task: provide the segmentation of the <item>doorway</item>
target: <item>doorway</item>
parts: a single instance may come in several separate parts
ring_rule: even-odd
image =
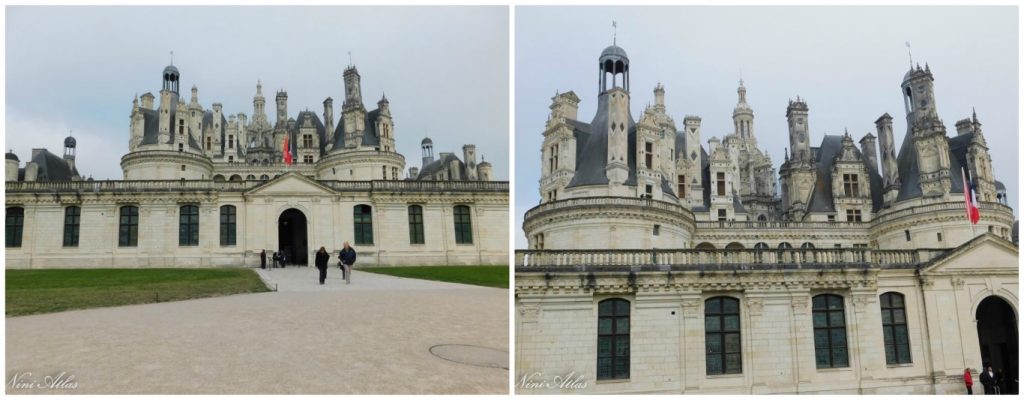
[[[287,257],[287,264],[292,265],[300,265],[304,266],[308,265],[307,222],[306,216],[299,210],[292,208],[283,212],[279,218],[278,223],[278,231],[279,235],[278,246],[278,251],[284,253]]]
[[[976,313],[978,334],[982,360],[982,368],[990,366],[997,372],[1002,370],[1003,377],[1000,389],[1003,394],[1018,394],[1018,384],[1013,380],[1017,378],[1018,368],[1018,336],[1016,315],[1009,303],[997,296],[989,296],[980,303]]]

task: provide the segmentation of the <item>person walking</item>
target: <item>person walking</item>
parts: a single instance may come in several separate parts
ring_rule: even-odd
[[[278,268],[279,261],[281,256],[277,253],[279,252],[274,252],[272,256],[272,264],[271,268]]]
[[[321,247],[315,256],[315,265],[319,272],[319,281],[322,286],[325,282],[328,266],[329,254],[326,252],[325,247]]]
[[[283,249],[279,252],[280,256],[280,260],[281,268],[285,268],[286,267],[287,257],[287,252]]]
[[[343,245],[343,249],[339,253],[339,258],[342,264],[344,275],[344,279],[346,280],[346,284],[350,284],[352,270],[351,269],[355,262],[357,257],[356,252],[351,246],[350,248],[349,242],[345,241]]]
[[[995,372],[993,371],[991,366],[987,366],[985,370],[981,375],[980,379],[982,384],[984,388],[984,394],[995,394],[995,386],[997,381]]]
[[[969,368],[967,368],[964,372],[964,383],[966,387],[967,392],[968,396],[973,394],[972,385],[973,387],[973,382]]]
[[[261,269],[266,269],[267,255],[265,249],[260,252]]]

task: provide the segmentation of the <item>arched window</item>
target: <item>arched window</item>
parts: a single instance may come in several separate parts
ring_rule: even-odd
[[[884,344],[885,346],[886,364],[908,364],[912,362],[910,352],[906,313],[903,294],[888,291],[880,296]]]
[[[216,182],[223,182],[225,181],[225,177],[222,175],[218,174],[213,177],[213,181]]]
[[[268,180],[269,178],[269,176],[265,174],[264,174],[260,176],[260,180]]]
[[[5,217],[6,247],[21,247],[24,221],[24,209],[21,207],[6,207]]]
[[[757,221],[761,222],[765,222],[767,221],[767,217],[766,216],[762,214],[757,217]]]
[[[629,338],[630,324],[630,304],[627,300],[615,298],[601,301],[598,305],[598,341],[597,364],[597,380],[612,379],[624,379],[629,378],[630,356],[630,342]]]
[[[811,249],[815,248],[813,244],[810,242],[806,242],[801,245],[802,250],[803,249]]]
[[[356,205],[354,208],[354,238],[355,244],[373,245],[372,215],[372,208],[368,205]]]
[[[410,244],[425,244],[422,206],[418,205],[409,205],[408,210]]]
[[[80,207],[74,206],[70,206],[65,209],[63,240],[63,247],[77,247],[79,243],[80,217],[81,214]]]
[[[726,249],[744,249],[744,247],[741,243],[737,242],[732,242],[728,244],[727,244],[725,248]]]
[[[706,374],[711,375],[742,373],[740,335],[739,300],[731,297],[714,297],[705,301],[705,322]]]
[[[242,177],[240,175],[236,174],[234,175],[232,175],[229,180],[233,182],[235,182],[242,181]]]
[[[471,218],[469,206],[461,205],[456,205],[453,210],[454,220],[455,236],[457,244],[472,244],[473,240]]]
[[[849,366],[843,297],[831,294],[823,294],[814,296],[812,302],[815,354],[817,368],[828,368],[845,367]]]
[[[236,245],[236,208],[232,205],[225,205],[220,207],[220,246],[232,246]]]
[[[119,234],[119,247],[137,247],[138,239],[139,211],[137,206],[122,206],[120,209]]]
[[[715,249],[715,247],[712,243],[706,242],[702,242],[695,247],[696,249],[707,250]]]
[[[764,250],[769,249],[768,243],[760,242],[755,244],[754,248],[760,250]]]
[[[790,243],[786,242],[782,242],[778,245],[778,249],[792,249],[793,247]]]
[[[199,217],[198,206],[194,205],[185,205],[180,207],[179,224],[179,246],[197,246],[199,241]]]
[[[248,176],[247,174],[246,180],[254,180],[256,179],[255,175],[249,174]]]

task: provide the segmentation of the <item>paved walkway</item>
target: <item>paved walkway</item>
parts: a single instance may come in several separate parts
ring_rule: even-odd
[[[508,351],[508,290],[401,278],[355,271],[351,285],[345,285],[338,268],[330,269],[326,286],[318,286],[315,268],[290,268],[260,271],[262,277],[279,288],[277,292],[75,311],[30,316],[6,318],[6,392],[13,394],[103,393],[212,394],[300,393],[305,394],[404,394],[508,393],[508,369],[472,366],[442,359],[430,354],[430,347],[440,344],[466,344]],[[11,388],[11,379],[15,374],[32,373],[19,381],[44,383],[45,376],[56,376],[62,372],[75,376],[76,389],[60,390]]]

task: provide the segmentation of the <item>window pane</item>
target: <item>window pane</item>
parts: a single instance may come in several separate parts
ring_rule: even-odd
[[[738,313],[739,305],[738,300],[734,299],[722,299],[723,311],[725,313]]]
[[[616,334],[629,334],[629,317],[621,317],[617,319],[616,328]]]
[[[629,315],[630,311],[629,302],[622,300],[616,300],[616,315]]]
[[[827,327],[827,312],[815,311],[812,316],[813,320],[813,326],[817,328],[820,327]]]
[[[905,315],[905,311],[901,308],[902,309],[894,309],[893,312],[893,322],[898,324],[902,324],[906,323]]]
[[[817,348],[815,353],[816,365],[819,368],[825,368],[830,367],[830,357],[829,359],[830,354],[829,349],[825,348]]]
[[[891,305],[891,294],[887,293],[880,296],[880,303],[881,307],[886,308],[890,307]]]
[[[825,296],[821,295],[817,296],[815,296],[812,301],[813,303],[813,308],[814,310],[825,309],[826,307],[826,301]]]
[[[905,346],[908,342],[908,338],[907,327],[904,325],[898,325],[894,327],[894,340],[896,344]]]
[[[722,374],[723,372],[722,358],[721,355],[709,355],[706,359],[706,364],[707,374],[710,375]]]
[[[909,347],[904,345],[897,348],[897,354],[899,363],[911,363],[911,359],[910,354]]]
[[[719,314],[722,312],[721,303],[721,299],[717,298],[706,301],[705,306],[705,314]]]
[[[611,356],[612,352],[612,338],[608,336],[603,336],[598,338],[598,357],[606,357]]]
[[[895,346],[890,344],[885,345],[886,364],[894,364],[898,363],[896,356]]]
[[[629,336],[615,336],[615,357],[624,357],[629,356],[630,347],[629,344]]]
[[[828,329],[814,329],[814,342],[816,348],[825,348],[829,346],[828,337]]]
[[[712,354],[722,353],[722,335],[716,334],[707,334],[706,337],[706,353]]]
[[[848,367],[848,361],[847,350],[844,346],[839,348],[833,348],[833,354],[832,352],[833,360],[833,367]]]
[[[831,344],[833,347],[840,346],[846,347],[846,335],[844,329],[831,329],[830,332],[831,340]]]
[[[887,345],[894,343],[893,339],[893,335],[892,326],[883,326],[883,333],[884,343]]]
[[[844,326],[844,312],[839,312],[833,311],[829,313],[829,324],[834,327],[839,326]]]
[[[842,309],[843,307],[842,298],[837,296],[828,296],[828,306],[830,310],[835,310]]]
[[[892,306],[895,307],[903,307],[904,305],[903,300],[903,296],[898,294],[893,294],[892,297]]]
[[[714,316],[705,317],[705,328],[706,332],[717,332],[721,330],[721,317]]]
[[[604,301],[599,304],[599,315],[604,316],[613,315],[614,309],[614,305],[613,301]]]
[[[598,334],[612,334],[612,324],[613,320],[609,318],[599,318]]]
[[[892,318],[892,314],[891,310],[887,309],[883,309],[882,312],[882,323],[885,324],[890,324],[893,322]]]
[[[598,358],[598,379],[606,379],[612,377],[611,358]]]
[[[724,330],[729,331],[735,331],[740,329],[739,321],[739,315],[728,315],[724,317]]]
[[[726,360],[726,373],[741,373],[741,358],[740,354],[728,354],[725,356]]]
[[[739,334],[734,333],[725,335],[725,352],[730,353],[735,353],[740,351],[740,338]]]
[[[615,358],[614,363],[614,377],[617,379],[628,378],[629,366],[628,362],[629,358]]]

